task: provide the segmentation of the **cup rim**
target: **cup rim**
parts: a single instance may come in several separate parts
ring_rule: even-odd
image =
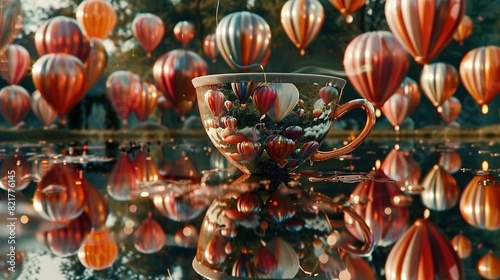
[[[337,77],[317,74],[295,73],[264,73],[233,73],[217,74],[201,76],[192,79],[192,83],[195,88],[210,85],[222,84],[245,81],[262,82],[266,80],[270,82],[293,83],[306,83],[310,84],[312,83],[322,85],[329,85],[334,86],[340,89],[344,88],[347,82],[345,79]]]

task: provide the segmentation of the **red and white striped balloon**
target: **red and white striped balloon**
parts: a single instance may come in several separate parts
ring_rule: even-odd
[[[452,65],[445,63],[439,62],[425,65],[421,73],[420,80],[420,85],[425,94],[434,106],[436,107],[441,105],[454,94],[457,89],[459,82],[459,78],[457,70]]]
[[[41,121],[44,126],[44,127],[48,127],[52,124],[53,124],[56,118],[57,118],[57,114],[47,102],[38,90],[37,90],[32,94],[31,99],[31,107],[33,112],[37,118]]]
[[[5,87],[0,90],[0,103],[1,113],[4,117],[12,126],[16,126],[29,112],[30,108],[30,96],[28,92],[23,87],[16,85],[12,85]]]
[[[18,84],[25,76],[31,65],[31,58],[29,53],[22,45],[10,44],[6,49],[4,53],[0,55],[0,73],[1,77],[7,81],[10,85],[14,84]]]

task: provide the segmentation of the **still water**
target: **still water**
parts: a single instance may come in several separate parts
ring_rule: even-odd
[[[289,176],[266,178],[248,177],[232,167],[206,139],[155,141],[142,142],[132,139],[78,142],[1,144],[2,204],[1,215],[0,243],[2,279],[169,279],[204,279],[199,273],[207,277],[224,279],[223,275],[284,278],[396,279],[406,273],[417,274],[422,264],[426,272],[436,279],[480,279],[479,267],[483,276],[498,277],[498,264],[481,258],[500,255],[500,205],[500,187],[497,182],[497,169],[500,165],[500,146],[495,141],[471,142],[452,141],[438,142],[423,140],[397,141],[368,140],[351,154],[338,159],[304,165]],[[329,139],[322,145],[323,150],[341,145],[340,141]],[[362,224],[355,222],[358,217],[369,227],[369,237]]]

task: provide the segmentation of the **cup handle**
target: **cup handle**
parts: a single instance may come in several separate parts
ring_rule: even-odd
[[[344,104],[339,106],[335,111],[334,115],[334,119],[340,118],[350,111],[355,108],[360,108],[364,110],[366,114],[366,122],[364,127],[361,132],[357,135],[355,139],[350,142],[342,147],[331,151],[317,151],[311,156],[311,160],[316,161],[321,161],[339,157],[340,156],[347,154],[351,152],[359,146],[367,137],[374,127],[376,119],[375,110],[372,104],[365,99],[356,99],[348,102]]]

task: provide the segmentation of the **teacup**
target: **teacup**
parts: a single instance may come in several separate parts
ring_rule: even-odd
[[[200,116],[206,131],[213,144],[228,160],[245,173],[268,175],[292,171],[308,160],[318,161],[336,158],[351,152],[362,143],[374,127],[376,118],[373,106],[366,99],[356,99],[340,105],[341,93],[346,83],[344,79],[324,75],[289,73],[235,73],[204,76],[193,79],[192,83],[196,89]],[[362,108],[366,114],[366,124],[354,140],[343,146],[330,151],[318,151],[334,121],[355,108]]]

